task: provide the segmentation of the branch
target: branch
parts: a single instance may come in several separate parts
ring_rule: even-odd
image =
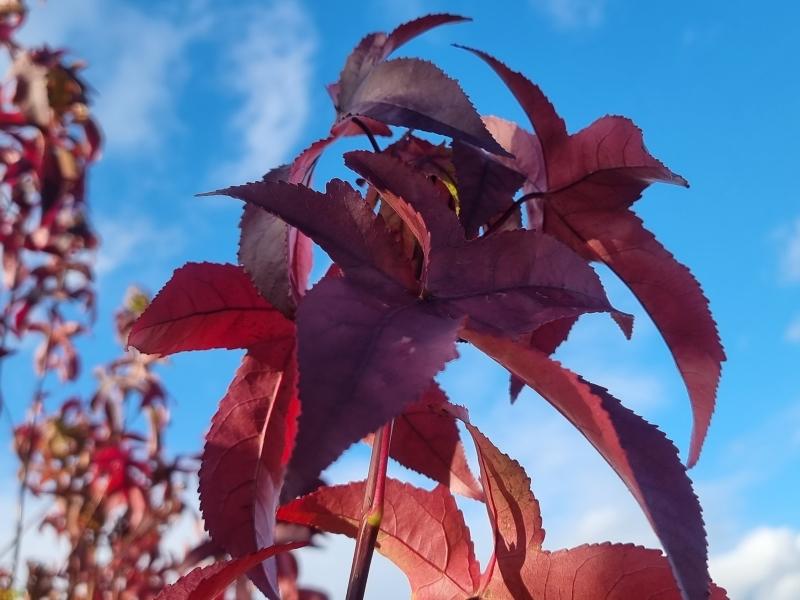
[[[373,443],[369,472],[366,484],[363,508],[363,514],[356,544],[347,591],[346,600],[362,600],[364,597],[372,556],[382,520],[385,491],[385,485],[393,423],[392,420],[377,431]]]

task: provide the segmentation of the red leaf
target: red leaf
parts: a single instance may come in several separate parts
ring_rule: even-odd
[[[215,600],[239,577],[263,561],[279,553],[293,550],[308,545],[302,541],[288,544],[266,548],[252,554],[236,559],[219,562],[203,568],[196,568],[173,584],[166,587],[157,595],[157,600]]]
[[[206,528],[213,540],[234,557],[246,556],[258,549],[275,543],[275,519],[285,468],[293,446],[299,403],[296,390],[295,340],[293,333],[284,339],[276,339],[253,348],[243,360],[242,364],[221,403],[207,435],[199,475],[200,505]],[[274,561],[269,560],[250,572],[249,576],[264,594],[273,599],[279,598]]]
[[[565,125],[541,90],[524,77],[483,52],[471,50],[493,68],[516,96],[534,126],[546,176],[542,189],[541,167],[530,173],[529,180],[533,188],[546,193],[544,202],[532,205],[531,222],[541,220],[545,231],[559,238],[587,258],[605,263],[624,281],[646,309],[667,343],[686,384],[692,404],[694,419],[688,465],[693,466],[699,457],[714,408],[716,391],[725,355],[706,299],[700,286],[689,270],[664,249],[629,208],[652,182],[658,181],[687,186],[686,180],[672,172],[647,152],[639,129],[627,118],[606,116],[574,135],[568,135]],[[518,148],[506,146],[514,154]]]
[[[403,411],[407,405],[417,400],[446,362],[456,357],[455,347],[460,321],[441,317],[433,307],[394,287],[385,286],[378,294],[372,295],[344,278],[326,278],[308,293],[298,311],[298,352],[302,405],[296,449],[291,461],[286,484],[289,495],[298,493],[349,446]]]
[[[498,450],[477,428],[465,421],[477,449],[487,509],[494,534],[494,552],[483,575],[481,589],[491,585],[492,580],[500,579],[509,588],[523,590],[532,582],[522,580],[525,576],[522,570],[525,563],[535,559],[540,553],[545,534],[538,502],[531,492],[531,482],[520,465]],[[518,593],[513,597],[523,597]]]
[[[482,490],[469,468],[456,424],[452,416],[442,412],[442,406],[447,404],[447,398],[439,386],[434,383],[417,402],[410,406],[401,414],[395,417],[389,455],[401,464],[446,486],[453,492],[478,500],[483,500]],[[365,440],[371,444],[374,435],[370,434]]]
[[[382,49],[383,58],[385,58],[398,48],[407,43],[414,38],[438,26],[445,24],[471,21],[470,18],[452,14],[439,13],[426,15],[402,24],[395,28],[387,37]]]
[[[478,583],[479,571],[468,529],[453,497],[444,486],[438,486],[431,492],[388,478],[386,484],[384,512],[377,540],[376,549],[400,567],[409,579],[416,600],[464,599],[471,596]],[[363,510],[364,482],[340,486],[326,487],[280,508],[278,515],[282,520],[314,526],[325,531],[355,537]]]
[[[639,503],[664,547],[680,587],[687,598],[703,598],[709,584],[706,539],[700,506],[685,470],[681,464],[675,447],[658,429],[624,407],[602,388],[586,382],[539,351],[513,342],[464,330],[461,335],[524,381],[545,398],[581,432],[615,470]]]
[[[174,272],[173,276],[134,324],[127,343],[148,354],[166,355],[181,351],[217,348],[245,348],[274,337],[279,339],[291,334],[292,324],[261,297],[242,268],[233,265],[208,263],[188,263]]]
[[[572,317],[554,321],[547,323],[533,332],[530,337],[529,345],[543,352],[548,355],[553,355],[560,345],[565,342],[572,328],[577,321],[577,317]],[[510,376],[510,382],[509,389],[511,402],[514,403],[525,384],[526,383],[511,373]]]
[[[365,133],[361,126],[352,120],[345,120],[334,124],[330,131],[331,136],[337,137],[364,135]],[[392,136],[392,130],[386,125],[376,120],[362,115],[359,120],[373,135],[382,136]],[[331,84],[328,88],[329,92],[335,89],[335,84]]]
[[[256,206],[245,205],[240,222],[241,233],[238,256],[239,262],[245,269],[260,293],[277,309],[287,317],[292,318],[298,302],[305,289],[294,281],[292,265],[295,261],[293,257],[306,251],[302,243],[298,244],[300,233],[272,214]],[[309,239],[303,235],[304,241]]]
[[[85,152],[86,161],[93,162],[97,161],[100,157],[102,142],[102,134],[98,125],[92,118],[89,117],[82,123],[86,137]]]
[[[675,584],[669,565],[660,551],[627,544],[602,543],[551,552],[532,552],[532,560],[523,567],[518,581],[502,580],[499,575],[489,584],[482,597],[515,600],[519,599],[560,600],[564,598],[618,600],[679,600],[681,595]],[[726,600],[725,591],[711,583],[711,600]],[[709,597],[704,593],[699,598]]]
[[[497,449],[477,428],[470,424],[465,409],[448,404],[444,410],[465,422],[478,451],[487,508],[495,539],[494,553],[482,577],[481,590],[474,597],[518,599],[523,598],[613,598],[620,600],[631,598],[681,598],[669,564],[660,551],[622,544],[601,544],[551,552],[542,550],[544,532],[538,503],[530,490],[530,480],[520,465]],[[725,592],[711,583],[712,598],[725,599]]]

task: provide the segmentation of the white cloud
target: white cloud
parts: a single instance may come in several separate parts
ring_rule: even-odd
[[[61,567],[70,548],[67,541],[55,535],[54,531],[50,526],[39,530],[39,523],[52,506],[51,499],[37,498],[29,495],[26,501],[26,514],[20,551],[20,570],[19,575],[24,577],[27,561],[32,558],[43,564],[54,567]],[[0,494],[0,514],[5,515],[0,521],[0,564],[5,567],[10,567],[16,525],[17,503],[16,496],[17,478],[8,478],[4,483],[3,490]]]
[[[604,18],[606,0],[533,0],[533,5],[551,18],[557,27],[565,29],[573,29],[599,26]]]
[[[800,597],[800,532],[787,528],[776,528],[762,527],[751,531],[730,551],[710,558],[710,567],[712,575],[717,582],[727,589],[730,597],[739,600],[794,600]]]
[[[253,12],[248,18],[248,25],[241,37],[231,48],[227,58],[226,83],[239,96],[240,108],[230,124],[236,139],[241,139],[242,154],[223,167],[219,176],[231,183],[259,177],[268,170],[289,158],[288,154],[300,138],[309,115],[310,103],[309,99],[316,34],[310,19],[298,3],[291,0],[280,0],[270,7]]]
[[[123,218],[113,218],[100,216],[95,223],[101,239],[102,249],[96,256],[95,270],[99,277],[106,276],[123,267],[135,267],[139,268],[173,263],[170,259],[181,253],[186,241],[182,228],[157,226],[149,218],[141,215],[136,215]]]
[[[785,340],[789,342],[796,343],[800,343],[800,316],[795,316],[790,322],[785,331],[784,336]]]
[[[139,153],[156,148],[170,128],[175,126],[175,97],[184,78],[183,57],[188,43],[210,25],[208,19],[199,8],[199,4],[190,3],[177,18],[116,0],[63,0],[34,6],[29,23],[22,31],[22,39],[31,44],[47,43],[52,46],[65,45],[90,64],[87,77],[98,92],[94,97],[95,111],[106,135],[106,150]]]
[[[800,218],[797,218],[789,227],[779,231],[777,236],[783,247],[780,258],[780,273],[783,280],[790,283],[800,283]]]
[[[303,548],[297,552],[299,566],[299,579],[302,585],[326,592],[330,598],[345,598],[348,576],[351,566],[354,544],[353,540],[340,535],[325,535],[314,540],[318,547]],[[386,600],[407,600],[410,596],[410,588],[406,578],[402,571],[376,551],[371,565],[365,597]]]

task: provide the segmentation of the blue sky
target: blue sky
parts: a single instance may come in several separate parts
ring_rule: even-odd
[[[90,191],[93,215],[105,243],[99,260],[100,320],[83,344],[87,374],[77,387],[86,390],[93,364],[112,357],[110,314],[131,281],[155,292],[184,261],[234,261],[240,205],[230,199],[194,198],[194,193],[257,177],[325,134],[333,113],[323,85],[335,79],[349,50],[365,32],[389,29],[401,21],[431,11],[451,11],[473,17],[475,22],[442,28],[408,45],[400,54],[427,56],[457,78],[482,113],[524,120],[512,97],[482,63],[449,45],[453,42],[485,48],[541,85],[574,132],[604,114],[628,115],[643,129],[649,150],[690,181],[692,188],[651,187],[635,208],[663,243],[697,275],[709,297],[728,353],[715,417],[700,465],[691,472],[706,511],[713,572],[736,598],[800,598],[800,372],[800,212],[794,180],[800,124],[795,112],[800,98],[800,38],[795,34],[800,8],[786,1],[759,8],[742,1],[648,3],[617,0],[441,1],[366,0],[359,2],[177,0],[169,3],[126,0],[57,0],[35,7],[25,39],[66,45],[90,64],[87,77],[97,90],[95,110],[109,137],[104,159],[94,170]],[[655,544],[643,518],[611,471],[550,407],[528,390],[513,408],[506,405],[504,372],[469,350],[440,378],[454,400],[471,406],[474,421],[527,468],[542,506],[549,548],[607,539]],[[558,356],[567,366],[610,388],[619,398],[664,429],[686,454],[690,425],[688,400],[671,358],[652,325],[624,287],[607,278],[614,304],[638,317],[633,340],[627,343],[607,318],[587,317]],[[169,441],[179,451],[195,451],[241,355],[233,351],[176,356],[162,374],[174,398]],[[303,560],[306,577],[335,592],[349,561],[349,542],[329,539],[333,552],[307,551]],[[366,453],[356,448],[331,469],[332,479],[361,478],[366,471]],[[406,596],[403,577],[380,561],[369,587]],[[483,557],[489,536],[479,506],[463,505]],[[347,175],[335,153],[322,162],[315,181]],[[25,398],[29,381],[5,381],[10,398]],[[3,477],[11,477],[13,465],[1,464]]]

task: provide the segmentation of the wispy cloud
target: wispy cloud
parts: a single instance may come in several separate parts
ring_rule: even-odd
[[[710,568],[713,577],[728,590],[730,597],[745,600],[794,600],[800,597],[800,532],[787,528],[772,528],[764,527],[755,529],[746,534],[734,548],[726,553],[711,557]]]
[[[88,76],[99,93],[95,97],[95,109],[106,134],[106,148],[107,152],[141,153],[157,148],[167,132],[176,125],[175,112],[176,97],[186,74],[183,68],[185,51],[190,41],[208,27],[209,21],[197,3],[190,3],[185,11],[174,15],[147,9],[117,0],[63,0],[34,8],[29,25],[22,32],[27,43],[47,43],[51,45],[65,45],[76,53],[94,57]]]
[[[596,27],[603,23],[606,5],[606,0],[532,0],[533,6],[549,17],[558,28],[565,29],[575,29]]]
[[[139,215],[122,218],[100,216],[95,222],[102,241],[102,251],[97,255],[95,268],[99,277],[105,277],[123,268],[136,271],[147,270],[148,267],[171,263],[171,259],[180,254],[187,241],[181,228],[157,226],[149,217]],[[130,278],[131,274],[127,272],[125,277]]]
[[[786,341],[793,343],[800,343],[800,316],[795,316],[789,323],[784,333],[784,337]]]
[[[789,283],[800,283],[800,217],[791,223],[791,225],[778,232],[777,236],[781,245],[780,264],[780,273],[783,280]]]
[[[230,49],[227,59],[225,84],[237,94],[240,108],[231,121],[231,127],[234,138],[240,140],[241,154],[222,168],[226,181],[243,181],[255,178],[289,158],[288,154],[299,140],[309,116],[310,103],[309,95],[313,72],[313,56],[316,45],[316,34],[310,18],[299,4],[292,0],[280,0],[269,7],[255,10],[249,15],[247,27],[239,39]]]

